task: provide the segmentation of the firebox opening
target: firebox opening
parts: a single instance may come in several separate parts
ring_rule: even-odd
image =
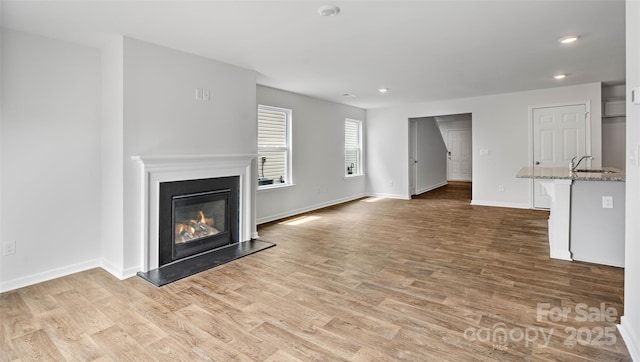
[[[227,201],[226,197],[221,200],[208,200],[217,195],[219,192],[209,192],[197,195],[182,195],[173,198],[174,242],[178,244],[191,242],[226,231],[226,226],[224,222],[226,219],[226,207]],[[230,190],[224,190],[226,193]]]
[[[165,182],[160,184],[159,245],[159,266],[164,265],[227,245],[238,242],[238,229],[239,219],[238,194],[239,182],[238,177],[223,177],[219,178]]]

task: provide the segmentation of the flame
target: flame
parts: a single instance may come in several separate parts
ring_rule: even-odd
[[[195,229],[192,226],[184,224],[179,224],[177,225],[176,234],[178,234],[179,235],[185,232],[188,232],[192,234],[195,233]]]
[[[214,227],[214,218],[205,216],[204,212],[201,209],[197,214],[197,218],[195,219],[179,220],[175,225],[175,237],[174,239],[175,243],[184,243],[204,238],[208,236],[218,234],[220,231]]]
[[[206,224],[213,227],[214,225],[214,219],[212,216],[211,218],[207,218],[202,210],[198,210],[198,219],[192,219],[189,221],[193,224],[197,224],[199,223]]]

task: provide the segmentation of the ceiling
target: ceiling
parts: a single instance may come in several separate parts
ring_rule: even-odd
[[[417,102],[469,97],[593,82],[623,83],[625,78],[624,0],[500,1],[477,0],[473,1],[266,1],[55,1],[14,1],[2,0],[1,26],[100,48],[111,36],[120,34],[255,70],[260,84],[367,109]],[[337,5],[342,9],[337,17],[321,17],[317,8],[326,4]],[[562,46],[557,39],[568,34],[580,34],[580,41]],[[552,76],[558,73],[569,74],[564,80],[555,80]],[[376,90],[382,87],[390,88],[388,94],[381,94]],[[343,97],[346,92],[356,97]]]

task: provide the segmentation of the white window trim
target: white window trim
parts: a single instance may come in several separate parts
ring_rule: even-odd
[[[258,154],[261,151],[286,151],[286,178],[285,183],[272,184],[266,185],[258,185],[258,190],[264,190],[277,189],[295,185],[293,180],[292,161],[292,115],[293,111],[290,109],[260,104],[258,104],[257,111],[261,109],[284,112],[287,114],[286,127],[286,135],[287,147],[258,147]],[[258,158],[258,164],[260,162]]]
[[[343,124],[343,133],[344,131],[344,126],[347,121],[352,122],[358,123],[358,129],[359,151],[360,149],[358,164],[359,164],[358,173],[349,175],[346,170],[343,166],[344,176],[345,179],[353,179],[363,177],[365,176],[364,160],[363,153],[364,155],[363,134],[363,122],[359,120],[354,119],[346,118]],[[346,163],[346,141],[343,135],[343,165]]]
[[[278,183],[280,184],[263,185],[258,187],[257,191],[260,193],[266,192],[268,191],[272,191],[289,188],[290,187],[296,186],[296,184],[292,183],[286,183],[282,184]]]

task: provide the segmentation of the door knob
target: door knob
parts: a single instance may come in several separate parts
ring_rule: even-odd
[[[535,161],[535,165],[539,165],[541,163],[539,161]]]

